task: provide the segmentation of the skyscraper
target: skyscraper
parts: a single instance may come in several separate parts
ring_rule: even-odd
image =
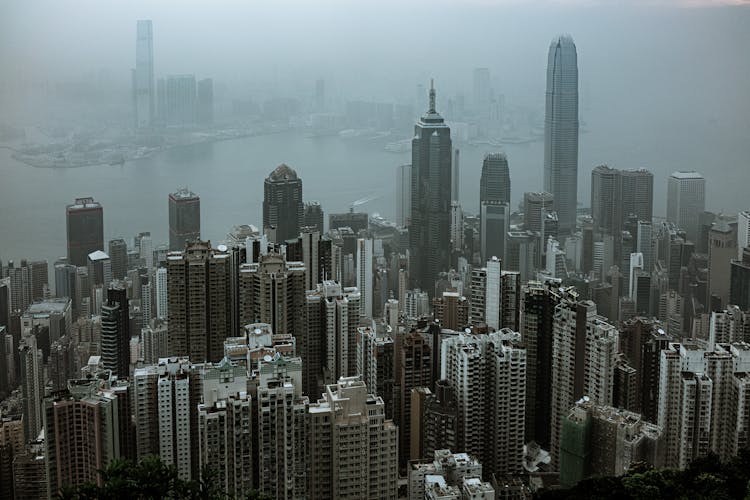
[[[302,187],[302,180],[298,178],[297,173],[290,167],[285,164],[281,164],[265,179],[264,188],[263,213],[263,230],[266,231],[270,228],[275,228],[275,243],[282,243],[287,240],[295,239],[299,236],[300,228],[304,220],[304,211]]]
[[[137,128],[151,127],[155,112],[155,100],[153,54],[152,20],[138,20],[137,25],[136,52],[136,64],[133,81],[134,89],[135,123]]]
[[[209,125],[213,124],[214,106],[213,79],[209,78],[198,81],[197,86],[197,122],[201,125]]]
[[[449,128],[435,108],[435,90],[431,85],[428,111],[421,118],[415,126],[415,136],[412,141],[412,150],[411,215],[409,236],[410,242],[410,274],[415,286],[433,293],[435,281],[439,272],[447,270],[450,262],[451,242],[450,242],[452,146]]]
[[[110,370],[113,374],[122,379],[128,378],[130,361],[129,343],[131,338],[129,320],[129,306],[126,287],[123,282],[113,282],[107,291],[107,303],[102,306],[101,321],[101,342],[102,360],[104,368]]]
[[[360,316],[364,316],[369,318],[373,318],[373,296],[374,292],[373,283],[373,240],[361,238],[357,240],[357,278],[356,282],[360,295]]]
[[[485,261],[489,260],[493,257],[506,258],[505,254],[510,226],[510,208],[508,202],[492,201],[482,201],[480,209],[480,218],[481,222],[480,231],[480,249],[481,259]]]
[[[121,280],[125,278],[128,268],[127,245],[124,239],[120,238],[109,240],[108,245],[108,254],[111,260],[111,271],[113,279]]]
[[[676,171],[669,176],[668,181],[667,204],[667,221],[672,222],[685,231],[688,240],[695,243],[698,239],[700,233],[699,222],[699,217],[705,210],[705,190],[706,180],[699,172],[692,172]]]
[[[169,349],[172,355],[187,356],[197,362],[207,361],[218,362],[223,356],[223,341],[230,333],[231,316],[230,312],[231,302],[229,283],[230,255],[224,251],[212,249],[210,242],[197,241],[188,245],[184,252],[169,252],[167,259],[168,320]]]
[[[571,37],[567,35],[555,37],[550,45],[548,57],[546,95],[544,175],[544,189],[553,195],[556,209],[558,213],[560,234],[572,233],[576,224],[578,169],[578,136],[579,132],[578,111],[578,72],[576,47]]]
[[[510,204],[511,185],[508,162],[505,154],[501,153],[489,153],[484,156],[480,181],[480,194],[479,198],[480,204],[485,201],[495,201],[504,202]]]
[[[182,188],[169,195],[169,218],[170,250],[176,251],[180,251],[184,250],[187,243],[200,239],[200,198],[194,193],[186,188]]]
[[[87,266],[87,255],[95,251],[104,249],[103,222],[103,213],[102,206],[91,197],[76,198],[74,203],[66,206],[67,255],[69,263],[78,267]]]
[[[396,223],[402,227],[408,227],[411,215],[411,199],[412,189],[411,185],[412,177],[412,166],[408,163],[397,167],[396,185],[397,189],[396,210],[397,210]]]
[[[195,124],[198,110],[196,84],[195,76],[191,74],[183,75],[168,75],[166,82],[166,122],[168,126],[185,127],[189,127]]]
[[[632,170],[621,170],[602,165],[594,168],[591,175],[591,210],[595,231],[619,236],[625,225],[627,218],[632,215],[636,216],[638,221],[651,222],[653,215],[653,174],[646,169]]]

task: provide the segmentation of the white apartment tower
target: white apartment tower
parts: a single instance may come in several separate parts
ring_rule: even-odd
[[[155,273],[156,313],[156,317],[162,319],[166,319],[168,311],[167,267],[159,267]]]
[[[603,317],[597,315],[596,306],[592,301],[579,301],[574,293],[570,292],[556,307],[553,319],[551,401],[550,444],[552,460],[555,467],[559,464],[560,439],[563,419],[573,405],[584,396],[588,396],[595,404],[611,405],[613,393],[613,375],[617,357],[619,331]]]
[[[357,240],[357,273],[356,286],[360,293],[360,316],[364,316],[368,318],[372,318],[373,310],[373,297],[374,293],[373,284],[373,240],[361,238]]]
[[[327,386],[322,398],[317,402],[309,405],[306,416],[307,450],[307,468],[308,472],[306,493],[308,499],[396,499],[398,483],[398,454],[397,429],[391,420],[386,420],[383,400],[367,392],[366,384],[357,377],[340,378],[337,384]]]
[[[479,458],[487,474],[492,473],[498,475],[521,473],[522,469],[525,416],[525,402],[526,352],[519,344],[521,335],[506,328],[500,331],[482,335],[462,334],[445,339],[442,344],[441,369],[442,378],[446,379],[456,395],[458,407],[458,447]]]

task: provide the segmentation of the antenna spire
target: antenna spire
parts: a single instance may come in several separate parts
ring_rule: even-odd
[[[431,79],[431,85],[429,95],[429,113],[436,113],[436,107],[435,103],[436,99],[436,95],[434,87],[434,79]]]

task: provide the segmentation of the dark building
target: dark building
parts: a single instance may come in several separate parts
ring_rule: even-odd
[[[415,126],[412,142],[412,196],[411,219],[409,235],[410,241],[410,273],[414,286],[432,293],[438,274],[450,268],[451,240],[450,236],[452,171],[452,145],[449,128],[435,108],[435,89],[430,87],[429,109],[420,119]]]
[[[185,249],[186,244],[200,239],[200,197],[186,188],[183,188],[169,195],[169,226],[170,242],[169,249],[175,251],[181,251]]]
[[[278,243],[297,238],[304,221],[304,213],[302,183],[294,170],[285,164],[281,164],[265,179],[264,188],[263,215],[263,230],[266,231],[270,228],[275,228],[275,238],[274,242]]]
[[[730,304],[739,306],[744,311],[750,310],[750,247],[744,247],[742,255],[742,260],[732,260],[730,274]]]
[[[369,229],[369,214],[365,212],[347,212],[345,213],[333,213],[329,215],[329,230],[339,229],[347,227],[351,229],[356,237],[360,231]]]
[[[311,202],[305,203],[304,210],[304,226],[323,234],[324,230],[324,212],[319,202],[315,201]]]
[[[119,238],[108,241],[108,254],[110,258],[112,278],[119,280],[124,279],[127,273],[128,267],[128,251],[127,244],[124,239]]]
[[[447,449],[456,449],[457,445],[458,419],[458,406],[452,388],[446,380],[435,381],[435,392],[427,397],[424,406],[422,421],[421,451],[423,457],[431,457],[436,450]]]
[[[552,194],[558,216],[560,234],[567,234],[573,231],[576,225],[578,171],[578,136],[579,132],[578,109],[578,74],[576,46],[570,36],[559,36],[554,39],[549,46],[546,89],[545,138],[544,176],[544,190]]]
[[[126,285],[121,282],[113,282],[107,291],[107,299],[106,304],[102,306],[101,319],[101,343],[102,361],[104,368],[109,370],[122,379],[129,377],[130,353],[130,340],[131,336],[129,320],[129,309]]]
[[[510,203],[511,184],[508,163],[506,155],[502,153],[489,153],[484,156],[480,181],[480,204],[485,201],[493,201]]]
[[[69,263],[78,267],[87,265],[87,255],[97,250],[104,250],[103,221],[103,207],[91,197],[77,198],[73,204],[67,205],[66,211],[67,254]]]
[[[591,190],[591,210],[595,231],[608,234],[619,235],[624,228],[630,216],[635,216],[635,220],[651,222],[653,215],[653,174],[646,169],[632,170],[621,170],[602,165],[592,169]]]

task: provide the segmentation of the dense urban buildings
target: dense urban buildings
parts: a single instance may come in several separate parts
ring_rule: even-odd
[[[544,190],[552,194],[559,221],[559,230],[563,235],[571,232],[576,228],[578,172],[578,136],[579,132],[578,105],[578,68],[576,47],[571,36],[559,36],[552,41],[549,48],[547,68],[545,127],[544,182]]]

